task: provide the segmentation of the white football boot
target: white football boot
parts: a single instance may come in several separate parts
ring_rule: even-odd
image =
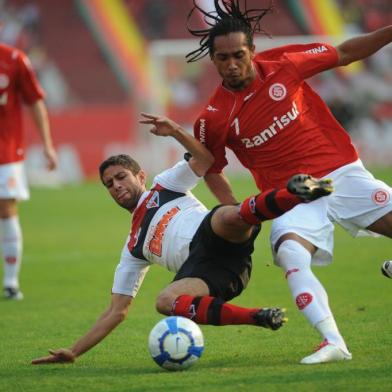
[[[3,289],[3,292],[4,298],[10,300],[22,300],[24,297],[22,292],[18,289],[7,287]]]
[[[325,339],[319,346],[314,353],[304,358],[299,362],[302,364],[316,364],[332,362],[343,361],[352,359],[352,354],[330,343]]]

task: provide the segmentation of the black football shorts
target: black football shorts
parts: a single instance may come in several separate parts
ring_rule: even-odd
[[[172,281],[193,277],[202,279],[208,285],[211,296],[217,297],[227,301],[239,295],[247,285],[251,276],[252,262],[251,255],[254,250],[254,242],[260,230],[260,226],[255,226],[251,237],[247,242],[240,244],[236,244],[225,240],[215,234],[212,229],[211,224],[211,219],[216,210],[222,206],[217,206],[203,219],[190,244],[190,252],[188,257]]]

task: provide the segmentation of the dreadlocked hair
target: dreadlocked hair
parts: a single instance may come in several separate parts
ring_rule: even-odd
[[[193,0],[193,7],[188,15],[187,22],[187,28],[190,33],[197,37],[201,37],[199,43],[199,48],[187,54],[186,57],[188,63],[198,61],[208,54],[212,55],[213,51],[213,46],[215,37],[228,34],[234,32],[242,32],[246,35],[247,43],[250,48],[253,44],[253,37],[255,33],[270,35],[261,28],[261,20],[266,14],[271,13],[274,9],[273,0],[270,0],[269,8],[251,9],[247,9],[247,0],[244,0],[244,10],[242,11],[240,5],[240,0],[214,0],[215,11],[208,12],[204,10],[197,4],[197,0]],[[199,11],[203,16],[203,20],[209,27],[205,29],[193,29],[188,26],[195,11]]]

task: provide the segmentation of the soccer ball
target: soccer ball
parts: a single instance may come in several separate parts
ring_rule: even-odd
[[[386,261],[382,264],[381,271],[383,275],[389,278],[392,278],[392,260],[388,260],[390,261]]]
[[[150,333],[148,341],[148,346],[151,356],[158,365],[168,370],[181,370],[191,367],[200,357],[204,348],[204,341],[202,333],[198,325],[189,319],[177,316],[171,316],[163,319],[156,324]]]

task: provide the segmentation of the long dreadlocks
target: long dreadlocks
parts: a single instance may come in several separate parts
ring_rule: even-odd
[[[213,45],[215,36],[226,35],[232,32],[241,32],[245,33],[247,39],[247,43],[250,48],[253,44],[253,35],[256,33],[262,33],[268,35],[261,27],[260,20],[267,14],[273,11],[273,0],[270,0],[269,8],[253,9],[247,9],[247,0],[244,0],[244,10],[242,11],[240,5],[240,0],[214,0],[215,11],[208,12],[204,10],[197,4],[197,0],[193,0],[193,7],[188,15],[187,22],[187,29],[193,35],[201,38],[199,42],[200,47],[186,55],[187,62],[195,62],[209,54],[213,54]],[[199,11],[203,16],[204,22],[211,27],[204,29],[192,29],[188,26],[195,11]]]

